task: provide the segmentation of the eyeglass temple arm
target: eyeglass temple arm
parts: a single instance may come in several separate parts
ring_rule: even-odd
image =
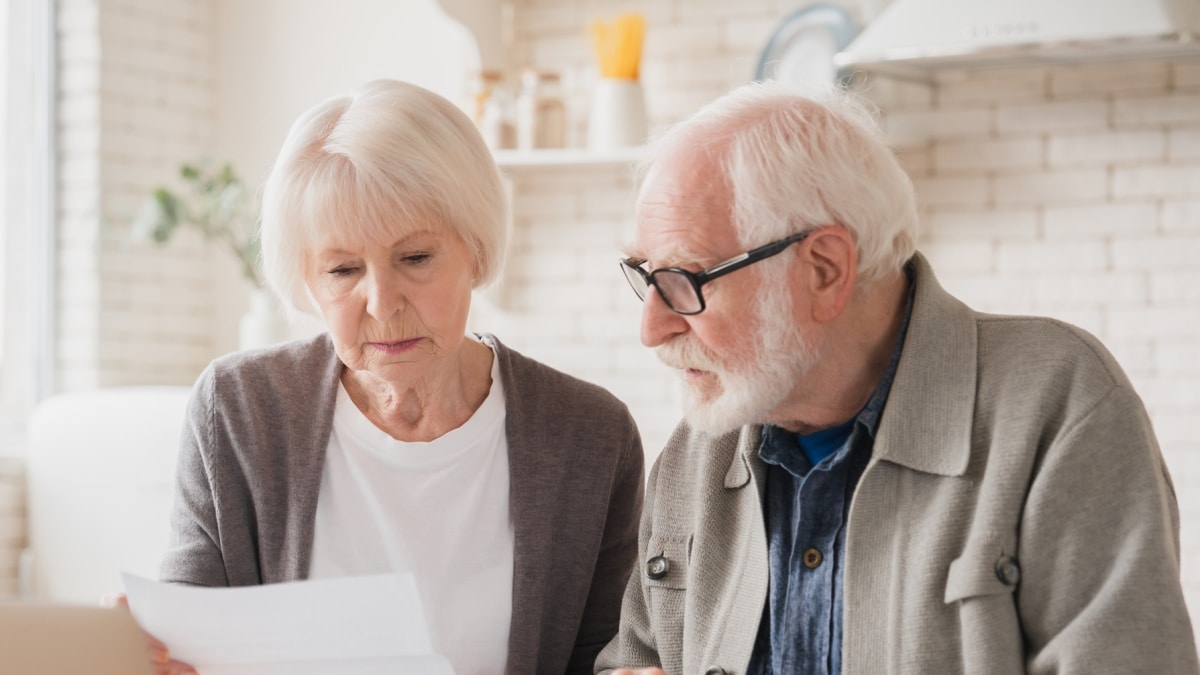
[[[741,254],[694,275],[698,283],[702,283],[764,258],[772,256],[788,246],[804,239],[810,234],[811,230],[805,231]]]

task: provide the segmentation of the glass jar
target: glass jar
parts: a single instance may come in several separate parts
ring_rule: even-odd
[[[500,71],[494,70],[471,71],[468,81],[467,93],[472,119],[478,127],[482,128],[483,115],[487,102],[492,97],[493,93],[502,87],[503,75]]]
[[[566,146],[566,110],[562,95],[560,76],[556,73],[527,68],[522,71],[520,79],[521,85],[516,108],[517,148],[523,150],[561,148]]]
[[[473,118],[486,144],[493,150],[511,149],[516,147],[516,133],[511,101],[503,84],[503,75],[497,71],[483,71],[479,76],[473,98]]]

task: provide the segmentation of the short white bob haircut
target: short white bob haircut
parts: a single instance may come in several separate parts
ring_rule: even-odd
[[[856,240],[859,258],[858,283],[864,288],[900,270],[915,251],[919,222],[913,185],[887,144],[875,118],[874,109],[855,95],[837,86],[814,86],[768,81],[740,86],[668,131],[658,142],[657,158],[700,152],[719,170],[733,201],[729,215],[738,233],[739,243],[749,249],[803,230],[826,225],[842,225]]]
[[[293,309],[316,315],[317,310],[305,280],[305,267],[318,239],[336,229],[337,237],[389,246],[409,232],[443,227],[459,236],[472,253],[476,289],[498,276],[508,235],[508,205],[498,169],[472,121],[451,102],[421,87],[394,80],[375,80],[350,93],[328,99],[299,116],[291,128],[262,191],[260,234],[265,278],[276,293]]]

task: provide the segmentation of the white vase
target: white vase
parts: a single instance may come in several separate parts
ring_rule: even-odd
[[[608,78],[602,78],[594,84],[588,123],[588,148],[601,151],[644,144],[647,139],[647,120],[642,86],[639,81]]]
[[[239,323],[239,348],[243,350],[269,346],[288,340],[288,324],[279,305],[270,291],[256,288],[249,296],[249,304]]]

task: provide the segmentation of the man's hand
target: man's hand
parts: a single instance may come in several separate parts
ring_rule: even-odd
[[[191,665],[170,659],[168,648],[158,639],[143,631],[146,641],[147,654],[156,675],[197,675],[197,671]],[[101,606],[113,608],[123,608],[128,612],[128,603],[125,594],[113,594],[102,597],[100,601]]]

